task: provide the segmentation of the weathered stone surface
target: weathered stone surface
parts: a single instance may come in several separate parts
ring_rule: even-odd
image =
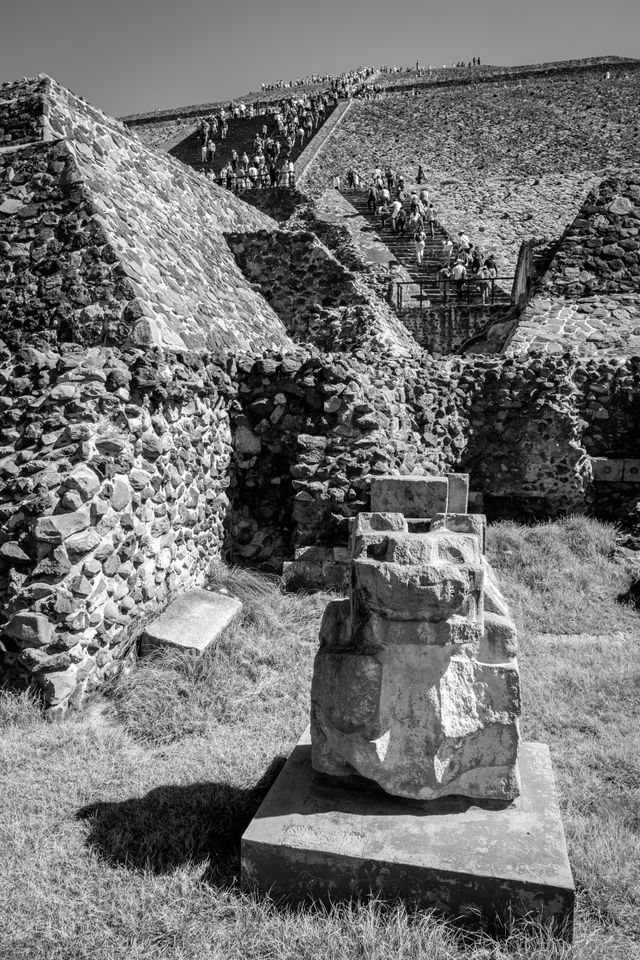
[[[427,801],[454,794],[485,799],[512,799],[519,794],[518,758],[520,699],[515,627],[502,610],[484,617],[484,574],[491,576],[482,552],[482,524],[468,524],[466,533],[453,532],[444,527],[445,514],[440,528],[428,533],[413,533],[388,527],[401,524],[367,516],[356,529],[350,600],[329,604],[320,632],[320,648],[316,656],[311,697],[312,758],[315,771],[334,777],[360,777],[379,785],[387,794]],[[409,511],[414,512],[416,499],[410,496],[418,479],[406,484]],[[500,594],[491,578],[493,608],[500,606]],[[464,526],[460,517],[453,524]]]
[[[90,525],[90,516],[88,508],[82,508],[71,513],[42,517],[35,522],[34,535],[38,540],[53,543],[59,543],[72,535],[84,530]]]
[[[53,632],[51,623],[45,615],[33,612],[23,612],[15,615],[4,628],[4,632],[9,636],[22,642],[25,646],[40,647],[48,645],[51,641]]]
[[[467,515],[468,505],[469,483],[469,478],[468,474],[449,474],[447,478],[448,482],[448,494],[447,513]]]
[[[473,533],[478,539],[481,546],[482,553],[485,553],[486,530],[486,517],[481,514],[473,514],[449,512],[445,514],[437,514],[431,522],[431,531],[446,530],[457,533]]]
[[[373,478],[371,488],[371,508],[373,513],[403,513],[404,517],[419,518],[428,518],[447,511],[448,485],[447,479],[442,477],[421,477],[405,476],[401,477],[389,475]]]
[[[43,690],[46,702],[51,707],[55,707],[63,703],[70,695],[76,686],[77,668],[74,664],[65,669],[49,673],[44,673],[38,677],[38,681]]]
[[[242,884],[289,903],[322,902],[328,905],[342,899],[366,899],[375,894],[386,900],[404,899],[455,917],[467,916],[491,923],[508,923],[520,916],[555,925],[556,932],[571,939],[575,895],[548,749],[538,742],[521,744],[522,792],[515,801],[481,803],[453,797],[418,805],[401,803],[379,791],[344,788],[338,783],[319,782],[312,766],[308,731],[302,737],[241,840]]]
[[[186,649],[201,653],[217,640],[221,633],[240,612],[242,608],[242,602],[231,596],[200,589],[189,591],[170,604],[163,614],[145,628],[141,643],[143,654],[164,646]]]

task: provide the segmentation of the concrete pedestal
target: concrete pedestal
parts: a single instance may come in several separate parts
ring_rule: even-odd
[[[534,742],[520,745],[521,796],[511,803],[485,802],[456,798],[415,805],[379,792],[358,790],[318,780],[312,770],[309,731],[305,732],[241,840],[243,885],[287,902],[320,901],[327,903],[374,894],[385,900],[399,898],[436,910],[451,918],[463,917],[493,926],[514,917],[531,916],[554,925],[560,934],[572,938],[574,887],[558,808],[548,747]]]

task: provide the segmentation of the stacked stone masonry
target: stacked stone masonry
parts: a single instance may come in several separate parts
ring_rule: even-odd
[[[3,669],[8,679],[36,678],[50,707],[64,709],[109,675],[130,650],[145,617],[180,591],[200,583],[221,549],[231,448],[229,417],[217,387],[224,389],[225,373],[211,368],[211,376],[196,375],[189,368],[156,359],[154,364],[140,351],[125,355],[110,348],[85,350],[68,344],[57,353],[25,347],[15,354],[3,353],[1,410],[0,485],[0,576],[3,626]]]

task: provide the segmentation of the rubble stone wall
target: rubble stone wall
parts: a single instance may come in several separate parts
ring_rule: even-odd
[[[329,351],[350,350],[367,347],[370,352],[404,356],[416,355],[419,351],[416,343],[386,303],[353,272],[345,268],[313,232],[261,230],[253,233],[226,233],[226,239],[244,275],[254,284],[284,324],[289,335],[298,342]]]
[[[135,297],[130,282],[121,269],[118,256],[105,230],[97,220],[77,165],[66,143],[62,141],[57,143],[37,143],[0,155],[0,251],[3,255],[0,267],[0,325],[6,341],[17,344],[37,331],[52,342],[66,340],[89,344],[98,343],[107,330],[114,339],[122,339],[127,331],[127,304]]]
[[[585,362],[568,356],[539,355],[530,357],[391,360],[371,364],[360,358],[332,356],[303,359],[240,360],[237,369],[238,391],[231,425],[243,451],[234,457],[230,494],[232,509],[227,527],[227,546],[234,559],[267,563],[275,568],[299,546],[321,544],[346,546],[348,519],[368,508],[370,480],[375,474],[461,471],[470,473],[472,488],[483,493],[489,516],[545,516],[594,508],[609,516],[619,497],[612,484],[593,483],[590,457],[634,456],[640,399],[640,358]]]
[[[469,472],[472,489],[482,491],[489,516],[545,516],[589,508],[608,516],[637,502],[640,486],[631,482],[603,483],[593,479],[591,457],[634,458],[640,405],[640,358],[577,360],[569,356],[373,360],[364,351],[342,354],[245,355],[222,364],[203,353],[162,358],[161,353],[63,345],[54,352],[45,342],[2,353],[0,404],[0,593],[2,597],[1,670],[9,679],[36,679],[50,708],[61,712],[119,668],[147,617],[165,605],[172,595],[203,582],[210,563],[220,556],[277,570],[297,547],[347,545],[349,518],[369,509],[371,478],[383,474]]]
[[[45,96],[46,81],[43,77],[14,83],[0,85],[0,147],[15,146],[45,139],[49,109]]]
[[[35,678],[50,709],[62,711],[108,677],[128,653],[146,617],[166,604],[172,595],[201,583],[212,561],[220,555],[231,449],[227,404],[218,391],[224,389],[225,373],[217,368],[195,371],[176,362],[170,365],[151,355],[65,345],[57,352],[29,347],[2,357],[0,480],[0,592],[1,596],[0,670],[10,682]]]

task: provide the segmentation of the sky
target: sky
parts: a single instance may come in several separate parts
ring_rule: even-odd
[[[612,54],[640,58],[640,0],[404,0],[99,0],[0,0],[0,83],[44,73],[114,116],[238,97],[267,83],[315,73],[336,73],[357,65],[404,64],[440,65],[479,56],[482,62],[507,65]]]

